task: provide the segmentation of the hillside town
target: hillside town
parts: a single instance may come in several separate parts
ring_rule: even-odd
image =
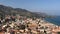
[[[3,19],[1,16],[0,21],[0,34],[59,34],[60,32],[60,26],[58,26],[49,22],[45,21],[44,18],[34,18],[36,17],[32,18],[28,18],[24,16],[17,15],[15,16],[5,15],[5,17]]]

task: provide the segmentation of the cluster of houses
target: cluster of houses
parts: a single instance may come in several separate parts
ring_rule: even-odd
[[[21,15],[14,16],[6,15],[5,18],[2,18],[1,16],[0,21],[0,34],[56,34],[60,33],[60,26],[55,25],[46,21],[41,18],[28,18],[24,16],[19,16]]]

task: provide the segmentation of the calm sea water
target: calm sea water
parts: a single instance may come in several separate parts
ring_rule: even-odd
[[[60,26],[60,16],[58,16],[54,18],[45,18],[45,20],[52,23]]]

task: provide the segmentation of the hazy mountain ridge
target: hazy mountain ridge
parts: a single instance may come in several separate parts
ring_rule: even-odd
[[[25,9],[17,8],[13,8],[8,6],[0,5],[0,15],[14,15],[19,14],[23,16],[32,17],[42,17],[42,14],[34,13],[36,12],[31,12]]]

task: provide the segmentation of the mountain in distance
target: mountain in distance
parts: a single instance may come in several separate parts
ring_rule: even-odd
[[[0,5],[0,16],[9,15],[14,15],[18,14],[22,16],[33,17],[41,17],[46,16],[46,14],[40,13],[40,14],[33,12],[29,11],[25,9],[17,8],[13,8],[8,6]]]

